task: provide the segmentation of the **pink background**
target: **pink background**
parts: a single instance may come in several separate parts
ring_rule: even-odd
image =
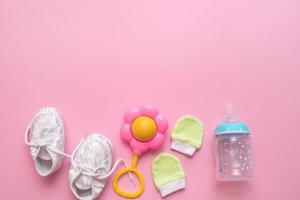
[[[166,198],[170,200],[181,199],[231,200],[236,199],[254,199],[291,200],[300,198],[300,161],[299,157],[300,81],[300,0],[234,0],[230,1],[202,0],[97,0],[77,1],[55,0],[51,1],[31,0],[26,1],[8,0],[0,0],[0,114],[1,133],[0,148],[1,155],[0,168],[0,199],[33,199],[57,200],[73,199],[67,180],[69,161],[65,160],[62,168],[53,176],[46,178],[39,177],[36,173],[28,149],[24,144],[23,132],[34,113],[44,106],[56,106],[61,112],[66,126],[66,151],[70,153],[86,133],[101,132],[110,138],[114,145],[114,159],[121,158],[131,162],[131,152],[128,146],[119,139],[119,130],[124,111],[129,108],[149,103],[155,105],[168,118],[170,125],[169,133],[178,118],[185,114],[191,114],[200,118],[205,124],[205,139],[202,149],[191,159],[170,150],[170,140],[166,140],[162,152],[171,152],[181,160],[186,173],[187,188]],[[221,184],[215,180],[215,167],[212,144],[214,128],[219,121],[224,107],[227,102],[233,102],[242,119],[248,123],[252,130],[255,173],[254,180],[246,184]],[[147,153],[141,159],[137,167],[144,173],[146,184],[145,192],[140,199],[149,200],[160,199],[159,193],[155,190],[151,177],[151,163],[156,153]],[[99,199],[113,200],[122,199],[113,192],[110,179],[106,188]]]

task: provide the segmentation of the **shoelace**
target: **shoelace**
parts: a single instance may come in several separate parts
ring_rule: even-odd
[[[31,130],[31,127],[32,123],[30,123],[27,127],[25,133],[25,144],[31,147],[43,148],[41,147],[43,147],[52,152],[56,154],[61,155],[70,158],[72,157],[70,155],[65,153],[66,152],[61,151],[50,146],[53,139],[53,138],[57,137],[61,137],[61,136],[57,134],[53,134],[49,135],[48,136],[43,138],[39,138],[38,140],[32,141],[34,142],[29,141],[29,134]]]
[[[76,147],[71,156],[71,163],[73,167],[79,171],[78,177],[81,174],[92,177],[98,180],[102,180],[107,178],[113,174],[116,169],[120,164],[124,164],[125,167],[128,167],[127,163],[122,159],[118,159],[113,166],[109,172],[104,174],[103,173],[106,168],[106,165],[103,163],[107,163],[108,161],[107,159],[103,160],[101,165],[95,169],[91,170],[88,166],[75,162],[74,157],[75,151],[76,153],[78,149],[81,145],[84,140],[83,139],[77,147]],[[131,173],[129,173],[128,172],[131,183],[136,187]],[[93,171],[91,172],[88,171]]]

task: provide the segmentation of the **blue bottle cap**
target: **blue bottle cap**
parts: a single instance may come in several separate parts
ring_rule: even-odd
[[[215,134],[218,135],[226,134],[237,133],[241,133],[250,134],[248,126],[244,123],[240,122],[225,122],[220,124],[216,127]]]

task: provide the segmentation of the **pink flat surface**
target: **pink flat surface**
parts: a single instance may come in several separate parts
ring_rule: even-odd
[[[179,199],[231,200],[238,199],[251,200],[255,199],[290,200],[300,198],[299,122],[300,116],[300,55],[300,4],[298,0],[234,0],[230,1],[168,0],[136,0],[132,1],[110,0],[72,1],[58,0],[50,1],[30,0],[26,1],[8,0],[0,0],[0,111],[1,132],[0,149],[1,154],[0,169],[0,199],[64,200],[73,198],[68,186],[67,175],[70,162],[65,160],[62,168],[53,176],[46,178],[39,177],[35,171],[28,149],[24,144],[23,135],[26,126],[35,112],[45,106],[56,106],[61,112],[66,126],[66,151],[70,153],[86,133],[101,132],[111,139],[114,145],[114,159],[121,158],[131,162],[131,151],[126,143],[122,142],[118,134],[123,115],[126,109],[150,103],[156,106],[168,118],[170,125],[169,134],[177,119],[184,114],[191,114],[200,118],[205,124],[205,135],[203,148],[191,159],[170,150],[170,140],[166,140],[160,152],[171,152],[181,160],[186,173],[186,189],[164,199],[172,200]],[[224,107],[227,102],[233,102],[242,119],[248,123],[252,130],[255,171],[254,179],[246,184],[223,184],[215,181],[215,167],[212,144],[215,125],[219,122]],[[151,163],[156,153],[150,152],[143,156],[139,162],[138,167],[144,175],[146,183],[144,194],[139,199],[148,200],[161,199],[151,180]],[[111,178],[99,199],[112,200],[124,199],[115,194],[111,186]]]

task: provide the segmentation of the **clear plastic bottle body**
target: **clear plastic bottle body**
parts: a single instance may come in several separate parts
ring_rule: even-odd
[[[243,133],[232,133],[228,134],[215,135],[215,149],[217,169],[217,179],[225,181],[238,181],[247,180],[252,177],[252,154],[251,139],[249,134]]]

